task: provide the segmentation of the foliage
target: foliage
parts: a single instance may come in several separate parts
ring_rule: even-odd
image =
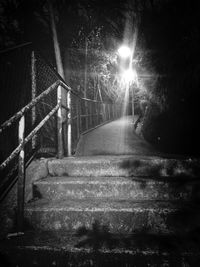
[[[153,8],[149,9],[144,12],[140,30],[144,33],[145,39],[145,47],[152,52],[143,60],[150,69],[152,68],[157,77],[154,80],[154,87],[149,91],[150,101],[149,110],[144,121],[143,128],[143,135],[150,141],[158,144],[163,149],[169,152],[184,153],[198,153],[195,148],[198,140],[199,131],[197,125],[198,115],[198,104],[200,79],[198,74],[200,69],[199,56],[199,42],[200,32],[198,18],[200,9],[199,4],[195,1],[175,1],[167,0],[165,1],[157,1]]]
[[[96,0],[67,0],[57,1],[52,0],[55,11],[59,40],[66,73],[70,79],[70,85],[83,94],[86,84],[88,97],[99,99],[115,100],[123,98],[124,90],[119,76],[118,61],[116,53],[117,45],[122,41],[126,34],[125,25],[130,22],[129,33],[132,26],[138,23],[139,31],[135,54],[136,65],[139,75],[139,89],[135,89],[135,99],[138,104],[142,101],[149,101],[149,108],[145,116],[142,130],[144,135],[149,141],[158,142],[163,147],[167,147],[169,142],[174,143],[174,149],[179,142],[179,147],[184,146],[184,138],[179,138],[186,129],[190,129],[196,136],[200,133],[197,128],[198,115],[199,88],[200,82],[199,73],[200,69],[199,56],[199,43],[200,39],[199,18],[200,5],[198,1],[164,0],[142,0],[126,1],[120,0],[116,1]],[[0,48],[3,49],[9,46],[29,41],[34,42],[54,66],[54,59],[47,0],[0,0]],[[87,57],[84,55],[87,42]],[[187,147],[195,147],[192,142]],[[87,74],[84,73],[87,62]],[[168,129],[174,129],[171,133]]]
[[[109,65],[112,65],[112,55],[105,51],[111,47],[114,38],[119,37],[121,33],[120,26],[124,19],[124,6],[123,1],[111,2],[95,0],[85,1],[76,0],[72,1],[52,1],[55,12],[58,35],[63,61],[65,64],[65,69],[78,67],[77,72],[83,74],[82,77],[72,70],[72,85],[79,86],[75,80],[81,79],[79,84],[84,85],[84,73],[85,58],[84,54],[85,44],[87,38],[88,53],[87,58],[88,71],[89,77],[88,86],[91,87],[95,84],[101,84],[103,97],[112,97],[108,90],[106,90],[109,77]],[[25,42],[32,41],[35,45],[54,66],[55,62],[53,54],[53,47],[50,27],[48,1],[30,0],[31,1],[21,0],[11,0],[7,1],[3,0],[0,7],[1,17],[0,25],[3,30],[0,45],[2,49],[6,47]],[[98,93],[92,92],[88,88],[90,97],[96,97]],[[96,75],[98,72],[98,78]]]

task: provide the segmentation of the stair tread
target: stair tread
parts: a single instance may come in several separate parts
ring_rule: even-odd
[[[93,228],[83,228],[76,231],[35,231],[33,230],[24,232],[24,234],[18,237],[13,237],[9,239],[0,240],[0,250],[8,251],[10,249],[14,247],[27,248],[36,250],[47,249],[67,250],[66,251],[91,250],[98,241],[99,245],[98,249],[102,252],[127,252],[135,254],[138,253],[150,253],[174,252],[175,248],[179,252],[188,254],[192,252],[200,253],[200,240],[194,240],[194,235],[190,236],[187,234],[180,235],[168,234],[153,234],[140,232],[128,234],[119,234],[108,232],[106,232],[106,229],[99,225],[93,225]],[[104,239],[104,243],[100,242]],[[109,248],[109,240],[111,245]]]
[[[135,181],[139,181],[148,180],[143,177],[136,178],[126,177],[118,176],[120,177],[108,176],[97,177],[87,176],[78,176],[80,177],[72,176],[59,176],[61,177],[55,176],[50,176],[41,179],[34,182],[36,184],[50,184],[48,183],[54,184],[61,183],[65,184],[70,183],[89,183],[93,184],[100,183],[106,184],[109,183],[125,183],[129,184]]]
[[[0,254],[4,256],[3,261],[10,263],[3,266],[20,266],[27,266],[27,262],[32,266],[41,266],[45,267],[50,266],[80,266],[129,266],[142,266],[172,266],[182,266],[185,262],[184,266],[195,267],[199,265],[200,253],[200,240],[196,240],[191,236],[187,236],[148,234],[139,233],[135,234],[113,234],[100,227],[98,229],[94,227],[91,229],[85,229],[85,231],[74,232],[60,231],[33,231],[25,232],[22,236],[0,241]],[[170,265],[165,264],[170,262]]]
[[[27,204],[25,208],[26,210],[45,211],[57,210],[58,211],[121,211],[128,212],[150,210],[162,210],[163,212],[169,210],[176,210],[182,208],[195,209],[196,205],[192,203],[180,201],[170,201],[172,202],[166,201],[138,201],[121,199],[117,199],[108,198],[110,199],[99,198],[93,199],[95,198],[77,199],[69,198],[65,200],[58,200],[38,199],[31,202]]]
[[[187,176],[193,178],[199,176],[200,170],[200,159],[182,158],[184,159],[153,157],[133,155],[131,156],[123,155],[125,156],[106,156],[84,157],[73,157],[60,159],[54,159],[48,160],[48,171],[51,176],[107,176],[124,176],[128,177],[141,176],[152,177]]]
[[[67,161],[86,162],[90,161],[91,162],[97,162],[102,161],[100,162],[109,161],[120,161],[125,159],[129,159],[136,160],[134,159],[149,160],[167,160],[172,161],[170,160],[182,161],[189,160],[195,162],[200,160],[199,158],[193,158],[188,156],[184,156],[170,155],[171,156],[165,155],[144,155],[132,154],[130,155],[105,155],[85,156],[79,156],[73,157],[75,156],[68,157],[64,157],[61,159],[51,158],[50,162],[51,161]]]
[[[165,182],[200,182],[200,179],[194,179],[191,177],[180,176],[178,177],[171,176],[165,177],[155,177],[137,176],[133,177],[113,176],[100,176],[102,177],[94,176],[49,176],[35,181],[34,184],[69,184],[73,183],[82,184],[86,183],[95,184],[99,184],[97,183],[103,184],[112,183],[117,184],[115,183],[124,184],[130,184],[134,182],[162,183]]]

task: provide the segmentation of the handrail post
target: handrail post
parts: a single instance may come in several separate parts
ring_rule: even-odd
[[[57,113],[57,140],[58,146],[57,150],[58,156],[59,159],[63,158],[64,153],[63,144],[63,136],[62,119],[62,89],[60,85],[59,85],[57,89],[57,103],[59,107]]]
[[[23,230],[24,214],[24,204],[25,178],[25,158],[24,145],[23,145],[20,151],[18,159],[18,177],[17,196],[17,228],[18,232],[22,231]],[[18,131],[18,140],[19,144],[24,143],[24,139],[25,123],[25,116],[22,116],[19,122]]]
[[[76,115],[77,123],[77,141],[79,139],[80,133],[80,114],[79,103],[79,99],[77,99],[76,104],[76,113],[77,117]]]
[[[69,90],[67,93],[67,106],[68,110],[67,117],[67,156],[71,156],[72,154],[72,138],[71,133],[72,135],[71,122],[71,94]]]
[[[35,53],[36,52],[32,51],[31,56],[31,82],[32,96],[32,100],[36,98],[36,62]],[[32,121],[32,127],[34,127],[36,120],[36,107],[35,104],[32,108],[32,115],[31,113]],[[37,136],[36,134],[32,139],[32,149],[34,150],[36,148]]]

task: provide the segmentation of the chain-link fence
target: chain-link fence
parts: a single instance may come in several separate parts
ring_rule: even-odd
[[[15,49],[6,51],[0,54],[0,103],[1,107],[0,118],[0,124],[1,124],[27,104],[33,99],[39,95],[52,84],[59,79],[57,74],[50,65],[48,65],[40,55],[35,51],[31,44],[22,46]],[[35,125],[45,117],[56,104],[57,100],[57,95],[56,90],[54,90],[49,94],[39,103],[26,114],[26,135],[32,131]],[[48,148],[55,152],[56,128],[56,117],[54,116],[49,120],[41,130],[37,137],[37,141],[35,140],[35,146],[42,148]],[[1,134],[0,139],[0,143],[1,159],[8,156],[17,144],[18,143],[17,136],[18,129],[17,128],[17,124],[15,123]]]
[[[11,160],[7,160],[19,144],[18,130],[20,118],[24,115],[25,127],[25,137],[33,133],[35,129],[54,108],[58,107],[58,90],[56,90],[58,83],[63,88],[62,99],[62,112],[61,125],[63,136],[61,136],[64,151],[64,155],[69,155],[74,154],[80,134],[106,121],[111,120],[120,116],[120,106],[112,103],[105,103],[95,100],[82,98],[73,90],[68,86],[65,83],[52,66],[46,63],[39,53],[34,50],[31,44],[0,53],[0,103],[1,107],[0,118],[1,127],[0,134],[0,154],[1,168],[4,177],[16,175],[18,164],[18,157],[14,156]],[[35,153],[50,155],[56,156],[59,141],[58,126],[59,120],[55,112],[53,116],[49,116],[42,128],[25,144],[25,162],[27,163]],[[16,117],[16,113],[36,98],[41,96],[44,92],[45,94],[42,98],[20,115]],[[9,180],[6,178],[3,186],[0,190],[8,187]],[[15,118],[11,123],[7,121],[13,114]],[[51,87],[54,88],[46,94],[46,90]],[[6,127],[2,127],[2,123],[6,121]]]
[[[31,44],[26,44],[0,53],[0,125],[7,120],[32,100],[39,95],[57,80],[58,78],[55,71],[40,57],[39,53],[35,52]],[[43,148],[48,148],[47,151],[55,155],[56,139],[56,116],[52,116],[32,141],[28,142],[25,147],[26,163],[27,163],[37,149],[38,152]],[[57,99],[56,90],[52,90],[51,93],[46,96],[34,107],[25,113],[25,136],[27,136],[44,117],[55,107]],[[18,146],[18,127],[19,119],[0,133],[0,162],[2,163],[12,152]],[[1,176],[6,177],[16,176],[18,161],[16,156],[6,167],[1,173]],[[1,191],[5,190],[12,179],[8,179],[6,178],[1,187]]]

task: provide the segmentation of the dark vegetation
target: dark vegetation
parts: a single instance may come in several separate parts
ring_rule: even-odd
[[[150,100],[149,107],[145,116],[142,130],[144,136],[148,141],[152,142],[165,151],[183,154],[199,155],[199,129],[198,124],[199,88],[200,84],[199,73],[200,68],[199,57],[200,26],[198,16],[200,9],[198,1],[162,1],[162,4],[156,6],[145,13],[141,23],[141,33],[143,33],[145,40],[145,45],[151,52],[144,60],[153,67],[153,72],[159,75],[157,79],[154,87],[149,93]]]

